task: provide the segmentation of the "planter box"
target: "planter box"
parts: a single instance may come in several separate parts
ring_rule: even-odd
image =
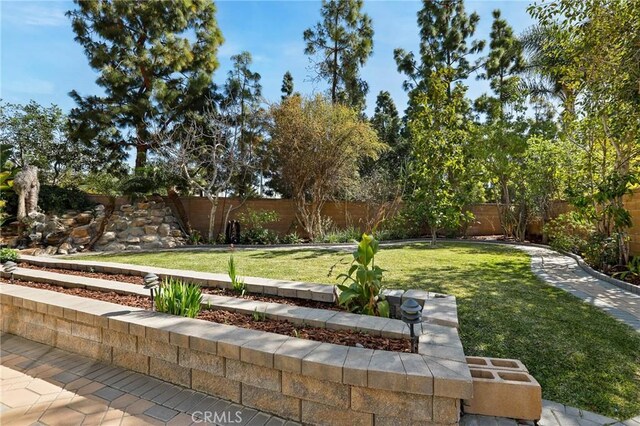
[[[538,382],[529,373],[522,371],[510,371],[472,368],[471,373],[473,380],[473,398],[463,400],[463,408],[465,413],[538,421],[541,417],[542,405],[541,388]]]
[[[462,349],[456,328],[426,324],[427,333],[421,336],[421,354],[409,354],[334,345],[199,320],[173,316],[55,292],[8,284],[0,284],[1,325],[3,331],[130,369],[289,419],[310,424],[456,424],[459,420],[461,400],[472,396],[472,377],[466,362],[457,355]]]

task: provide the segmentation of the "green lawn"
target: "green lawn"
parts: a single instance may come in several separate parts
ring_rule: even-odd
[[[434,249],[424,244],[413,244],[401,247],[383,247],[376,259],[378,265],[386,269],[384,279],[387,287],[416,288],[452,294],[457,297],[462,340],[467,354],[521,359],[542,386],[544,398],[620,419],[626,419],[640,414],[640,335],[593,307],[562,291],[541,283],[531,272],[528,255],[506,246],[457,243],[443,244]],[[268,251],[263,250],[235,251],[234,255],[241,275],[327,283],[335,284],[335,276],[346,270],[350,257],[347,253],[322,250],[303,249]],[[91,259],[201,271],[225,272],[230,252],[175,251],[152,254],[126,254],[85,257]]]

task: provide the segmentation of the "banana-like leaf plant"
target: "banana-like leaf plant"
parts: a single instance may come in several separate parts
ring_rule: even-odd
[[[383,269],[375,265],[375,256],[379,249],[379,242],[371,235],[364,233],[356,249],[353,253],[353,260],[348,273],[340,274],[337,279],[343,278],[342,283],[338,285],[338,304],[345,307],[352,312],[383,317],[389,317],[389,306],[388,302],[381,293],[382,285]]]

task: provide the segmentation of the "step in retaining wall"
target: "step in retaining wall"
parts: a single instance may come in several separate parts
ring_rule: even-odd
[[[419,354],[398,353],[328,344],[199,320],[173,316],[55,292],[0,283],[1,318],[0,325],[3,331],[120,366],[283,417],[309,424],[391,425],[415,423],[429,425],[458,423],[462,399],[470,399],[473,393],[473,384],[456,328],[431,324],[425,325],[426,331],[420,338]]]

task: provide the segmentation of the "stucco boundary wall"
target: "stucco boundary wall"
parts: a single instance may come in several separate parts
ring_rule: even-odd
[[[293,420],[311,424],[389,425],[416,423],[431,425],[458,424],[462,399],[472,397],[472,380],[466,361],[459,362],[461,347],[456,328],[431,325],[439,332],[420,336],[420,354],[396,353],[322,343],[194,319],[173,316],[55,292],[3,283],[0,287],[1,326],[2,331],[119,366]]]

